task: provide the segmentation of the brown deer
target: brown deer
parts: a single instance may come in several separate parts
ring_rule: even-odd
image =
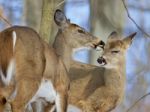
[[[56,112],[66,112],[67,106],[67,100],[69,84],[68,73],[70,67],[71,53],[74,48],[89,47],[95,47],[100,44],[104,44],[100,39],[96,38],[84,30],[84,29],[77,25],[69,22],[64,14],[61,10],[56,10],[54,17],[55,22],[59,28],[53,47],[49,46],[48,44],[41,40],[39,36],[34,30],[27,27],[16,26],[9,28],[5,30],[0,33],[0,104],[0,112],[2,112],[7,100],[11,104],[12,112],[24,112],[27,106],[33,102],[41,98],[50,103],[54,103],[55,101],[56,107]]]
[[[109,37],[105,46],[104,47],[104,51],[102,55],[97,60],[100,65],[100,67],[88,65],[73,61],[69,74],[70,84],[69,97],[69,101],[68,103],[80,109],[80,111],[85,112],[108,112],[115,108],[121,101],[124,95],[125,83],[125,71],[126,63],[125,65],[126,57],[125,59],[126,52],[132,42],[133,38],[134,37],[136,33],[134,33],[127,37],[123,39],[121,39],[119,35],[115,32],[113,32]],[[74,112],[72,107],[71,109],[70,107],[71,112]]]

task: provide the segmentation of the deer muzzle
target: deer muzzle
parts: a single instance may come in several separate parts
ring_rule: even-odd
[[[107,64],[106,60],[102,57],[99,57],[97,60],[97,62],[101,65],[106,65]]]
[[[99,42],[94,45],[94,48],[97,50],[104,49],[105,44],[101,39]]]

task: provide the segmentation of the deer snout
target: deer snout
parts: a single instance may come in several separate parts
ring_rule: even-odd
[[[101,40],[99,41],[95,44],[95,49],[98,50],[104,49],[105,43]]]
[[[101,65],[106,65],[107,64],[106,60],[102,57],[99,57],[97,60],[97,62]]]

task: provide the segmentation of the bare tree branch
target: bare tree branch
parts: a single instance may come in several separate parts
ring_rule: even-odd
[[[145,36],[150,37],[150,35],[141,28],[132,17],[131,17],[127,7],[125,3],[125,0],[122,0],[122,2],[127,13],[128,18],[132,21],[135,25]]]
[[[12,24],[4,17],[3,13],[3,9],[0,5],[0,18],[6,23],[10,26],[12,26]]]
[[[56,8],[60,6],[65,3],[65,0],[62,1],[56,5]]]
[[[3,15],[3,10],[0,6],[0,18],[6,23],[10,26],[12,26],[12,25]]]
[[[0,14],[0,18],[10,26],[12,26],[12,24],[5,18],[1,15]]]
[[[129,112],[132,108],[133,110],[133,107],[143,99],[149,95],[150,95],[150,93],[148,93],[146,94],[139,99],[128,109],[127,110],[126,112]]]

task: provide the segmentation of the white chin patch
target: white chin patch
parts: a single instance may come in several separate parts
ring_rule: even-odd
[[[117,67],[113,65],[109,65],[108,64],[104,65],[105,68],[110,69],[116,69]]]
[[[97,51],[101,51],[103,49],[99,46],[97,46],[96,49]]]
[[[82,112],[82,110],[81,110],[77,107],[73,105],[71,105],[69,104],[67,111],[68,112]]]
[[[102,66],[107,65],[103,62],[100,64],[98,65]]]
[[[96,50],[99,51],[103,51],[103,46],[102,45],[98,45],[97,47],[96,45]]]

